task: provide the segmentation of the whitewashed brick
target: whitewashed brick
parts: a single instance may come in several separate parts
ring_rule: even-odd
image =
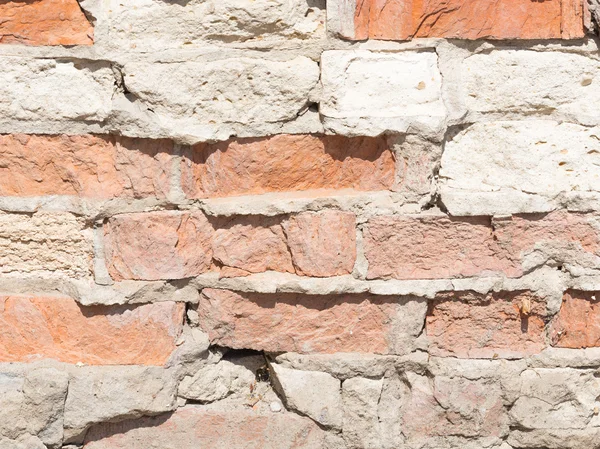
[[[60,132],[56,125],[62,122],[78,125],[82,123],[100,123],[109,116],[111,109],[111,100],[115,87],[115,79],[111,68],[106,64],[92,62],[83,64],[74,62],[45,59],[37,59],[2,56],[0,60],[0,128],[5,128],[11,123],[23,123],[25,127],[33,132]],[[0,129],[1,133],[14,131],[8,127],[8,131]]]
[[[594,58],[578,54],[557,52],[542,52],[527,50],[496,50],[489,53],[474,54],[463,61],[461,75],[464,82],[464,94],[465,104],[473,119],[477,119],[480,115],[490,115],[502,117],[535,115],[550,118],[564,119],[586,125],[600,125],[600,90],[598,86],[600,71],[600,61]]]
[[[355,135],[377,135],[387,131],[396,132],[405,132],[409,129],[413,131],[437,132],[444,123],[446,112],[441,95],[441,76],[437,63],[437,56],[435,52],[417,52],[379,53],[362,50],[355,51],[327,51],[323,53],[321,61],[322,73],[323,95],[320,111],[323,116],[325,127],[330,131],[342,134]]]
[[[193,0],[186,2],[175,2],[160,0],[109,0],[107,17],[109,32],[109,43],[124,49],[136,51],[158,51],[170,48],[188,48],[202,45],[209,41],[221,41],[230,42],[267,39],[272,37],[304,39],[324,35],[324,10],[315,6],[315,2],[306,0]]]
[[[532,120],[516,122],[506,121],[474,124],[447,143],[442,158],[440,177],[442,201],[452,215],[486,215],[543,212],[565,207],[574,210],[600,209],[600,128],[589,128],[574,124]]]
[[[248,58],[229,58],[221,60],[161,63],[133,62],[125,65],[124,76],[126,87],[144,107],[152,111],[152,116],[168,135],[183,136],[196,136],[197,140],[222,139],[234,134],[238,135],[251,134],[276,133],[283,123],[295,120],[300,112],[305,111],[311,92],[318,82],[319,76],[318,64],[308,58],[300,56],[286,61],[276,61]]]

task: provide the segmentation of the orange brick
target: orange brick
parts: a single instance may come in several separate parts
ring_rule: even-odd
[[[424,279],[449,278],[493,274],[504,274],[510,277],[518,277],[523,274],[522,259],[537,246],[547,247],[557,258],[562,251],[580,255],[582,260],[588,255],[600,255],[600,235],[587,215],[559,211],[544,215],[515,216],[505,221],[496,221],[493,229],[490,220],[484,217],[462,218],[450,218],[443,216],[379,216],[368,221],[364,233],[365,255],[369,263],[367,278]]]
[[[190,198],[233,196],[288,191],[300,191],[312,189],[353,189],[361,191],[388,190],[393,186],[395,166],[393,156],[384,138],[328,136],[321,137],[309,135],[279,135],[275,137],[251,139],[239,139],[213,144],[198,144],[185,156],[182,167],[183,189]]]
[[[432,37],[468,39],[571,39],[584,37],[583,16],[583,4],[581,0],[554,0],[542,1],[520,0],[502,0],[491,2],[476,0],[436,0],[432,1],[388,0],[335,0],[344,4],[339,9],[354,10],[354,36],[346,36],[359,40],[368,39],[401,40]],[[346,20],[353,19],[349,15]]]
[[[136,139],[112,136],[55,136],[14,134],[0,136],[0,196],[76,195],[81,197],[106,199],[119,197],[134,198],[152,197],[163,198],[167,195],[170,184],[171,157],[173,146],[172,141],[160,140]]]
[[[50,297],[6,296],[0,298],[0,362],[28,362],[39,359],[55,359],[61,362],[110,365],[114,364],[163,365],[168,359],[182,330],[185,305],[172,302],[165,302],[132,306],[81,306],[70,298]]]
[[[112,217],[105,227],[105,253],[109,272],[113,279],[120,280],[126,279],[143,280],[179,279],[196,277],[210,268],[212,259],[211,239],[213,234],[213,228],[201,212],[160,211],[159,212],[124,214]]]
[[[553,321],[550,328],[550,336],[553,346],[567,348],[575,348],[600,347],[600,298],[596,292],[569,291],[564,294],[561,308],[558,314]]]
[[[0,1],[0,43],[17,43],[31,45],[93,45],[93,28],[85,16],[79,5],[77,0],[38,0],[34,1],[12,0]]]
[[[426,322],[426,333],[430,345],[429,350],[430,354],[443,357],[476,358],[518,358],[538,353],[544,349],[545,304],[528,292],[514,293],[495,293],[486,296],[468,292],[440,294],[432,301]],[[526,315],[521,313],[522,305],[527,305],[530,310]]]

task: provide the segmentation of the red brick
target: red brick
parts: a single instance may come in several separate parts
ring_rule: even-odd
[[[297,274],[309,276],[324,277],[348,274],[352,272],[356,258],[356,227],[354,214],[346,212],[332,211],[324,211],[317,213],[304,213],[291,217],[284,225],[292,257]]]
[[[415,38],[436,37],[466,39],[572,39],[584,37],[583,16],[583,4],[581,0],[556,0],[542,1],[520,0],[501,0],[494,2],[483,2],[476,0],[436,0],[427,2],[402,0],[334,0],[341,2],[346,10],[355,11],[354,22],[354,36],[348,36],[358,40],[371,39],[396,40],[405,40]]]
[[[503,274],[510,277],[518,277],[523,274],[522,263],[524,257],[535,248],[545,247],[559,261],[561,254],[569,252],[583,256],[600,254],[600,240],[591,218],[584,214],[572,214],[560,211],[544,215],[516,216],[504,221],[495,221],[493,229],[489,219],[480,217],[459,219],[442,216],[423,216],[419,217],[387,216],[375,217],[367,223],[364,233],[365,255],[369,263],[368,278],[425,279],[463,277],[491,274]]]
[[[185,305],[172,302],[165,302],[132,306],[81,306],[70,298],[56,297],[0,296],[0,362],[29,362],[34,360],[50,358],[69,363],[82,363],[96,365],[128,364],[143,365],[163,365],[168,359],[182,330]]]
[[[212,259],[211,241],[213,234],[212,226],[201,212],[187,212],[161,211],[159,212],[125,214],[112,217],[105,226],[105,253],[110,276],[116,280],[131,279],[142,280],[179,279],[194,277],[206,271],[211,267]]]
[[[369,263],[368,278],[424,279],[469,276],[490,272],[507,272],[513,275],[519,275],[511,261],[497,256],[500,250],[493,237],[489,219],[478,218],[453,219],[445,217],[422,217],[418,218],[394,216],[384,216],[370,219],[364,233],[365,254]]]
[[[0,2],[0,43],[17,43],[31,45],[93,45],[93,28],[85,16],[79,5],[77,0],[39,0],[35,1],[25,0],[5,0]]]
[[[194,198],[257,194],[286,191],[300,191],[314,189],[353,189],[361,191],[380,190],[389,190],[394,184],[394,158],[383,137],[378,138],[364,137],[350,138],[339,136],[279,135],[274,137],[253,139],[237,139],[221,143],[197,145],[185,156],[182,167],[183,189],[189,197]]]
[[[76,195],[81,197],[106,199],[119,197],[134,198],[153,197],[164,198],[168,193],[170,181],[172,142],[165,140],[136,139],[111,136],[53,136],[16,134],[0,136],[0,196]]]
[[[518,358],[541,352],[545,346],[544,332],[545,320],[545,303],[528,292],[514,293],[503,292],[491,294],[486,296],[473,293],[454,293],[440,294],[431,303],[426,322],[426,329],[430,354],[443,357],[476,358]],[[530,306],[530,312],[526,315],[521,313],[521,308],[524,304]]]
[[[91,428],[86,436],[85,449],[145,449],[149,448],[208,449],[314,449],[324,447],[324,432],[310,419],[286,412],[276,413],[263,413],[244,407],[221,410],[217,408],[198,406],[188,406],[177,410],[171,414],[154,417],[145,417],[137,420],[114,423],[104,423]]]
[[[226,268],[235,268],[250,273],[257,273],[270,270],[293,273],[294,269],[291,256],[287,244],[285,235],[279,219],[264,217],[239,217],[222,224],[215,233],[213,241],[213,251],[215,260]]]
[[[550,336],[553,346],[567,348],[575,348],[600,347],[600,297],[597,292],[568,291],[564,294],[561,309],[551,324],[550,331]]]
[[[327,353],[341,352],[394,353],[395,339],[400,332],[394,326],[399,311],[398,298],[361,295],[316,296],[297,294],[282,294],[270,295],[232,292],[227,290],[203,289],[198,309],[201,326],[208,335],[212,344],[233,348],[261,350],[272,352]]]

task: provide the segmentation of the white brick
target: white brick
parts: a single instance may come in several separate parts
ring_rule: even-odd
[[[0,132],[11,132],[15,129],[2,129],[13,123],[22,123],[25,127],[18,130],[33,132],[48,132],[55,133],[69,128],[58,128],[56,124],[77,122],[99,123],[107,118],[111,109],[111,98],[114,92],[115,79],[112,70],[105,64],[98,63],[78,64],[74,62],[61,62],[54,60],[7,57],[0,57],[0,128]]]
[[[356,51],[327,51],[323,53],[321,64],[322,69],[323,99],[320,110],[324,118],[325,127],[332,132],[353,135],[376,135],[387,131],[396,132],[414,131],[438,132],[447,114],[441,96],[441,76],[437,63],[437,56],[435,52],[418,52],[378,53],[362,50]]]
[[[523,121],[519,122],[501,121],[473,125],[448,142],[442,157],[440,176],[442,201],[452,215],[485,215],[542,212],[564,207],[574,210],[600,209],[600,129],[550,121]]]
[[[175,2],[160,0],[108,0],[108,11],[109,43],[124,49],[138,51],[158,51],[173,48],[187,48],[199,46],[207,41],[226,42],[245,41],[255,39],[261,40],[272,37],[305,39],[314,36],[324,35],[324,10],[313,6],[315,2],[304,0],[224,0]]]
[[[555,52],[541,52],[525,50],[497,50],[490,53],[476,54],[465,59],[461,69],[464,86],[465,105],[475,120],[480,115],[493,115],[502,117],[532,115],[564,119],[578,123],[589,125],[600,125],[600,61],[578,54]]]
[[[75,277],[81,277],[90,275],[91,260],[93,251],[91,235],[86,234],[84,230],[85,221],[67,213],[37,213],[32,216],[20,214],[9,214],[0,212],[0,273],[29,273],[41,275],[67,275]]]
[[[307,106],[311,92],[318,82],[319,76],[318,64],[304,56],[284,61],[275,61],[247,58],[232,58],[208,61],[165,63],[132,62],[124,67],[126,86],[145,108],[152,110],[152,116],[169,136],[195,136],[196,140],[225,139],[234,134],[239,135],[278,133],[282,124],[294,120]]]

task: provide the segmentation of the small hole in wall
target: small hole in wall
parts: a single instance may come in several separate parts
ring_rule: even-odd
[[[559,271],[563,271],[563,267],[564,266],[560,265],[558,267],[557,265],[557,270]]]

